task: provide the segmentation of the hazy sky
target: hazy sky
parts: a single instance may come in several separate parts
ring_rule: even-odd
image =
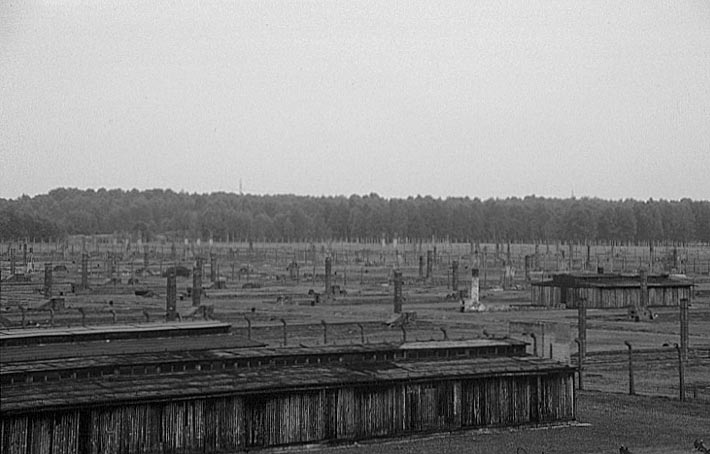
[[[157,188],[203,192],[239,190],[239,179],[249,193],[344,194],[376,192],[389,198],[412,195],[498,197],[527,195],[620,198],[710,199],[710,1],[598,0],[333,1],[97,0],[0,0],[0,198],[42,193],[56,187]]]

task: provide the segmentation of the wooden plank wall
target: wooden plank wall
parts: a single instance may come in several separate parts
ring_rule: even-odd
[[[639,288],[580,288],[576,289],[578,297],[587,297],[587,308],[617,309],[631,307],[639,303],[640,293]],[[648,305],[652,307],[657,306],[669,306],[674,307],[678,306],[681,298],[690,298],[690,289],[686,287],[650,287]],[[532,304],[538,306],[557,307],[561,306],[561,288],[555,287],[534,286],[532,292]],[[570,309],[577,308],[577,299],[573,297],[574,291],[567,289],[568,295],[566,307]]]
[[[78,452],[79,411],[69,411],[61,413],[48,413],[16,416],[8,418],[3,417],[0,426],[0,452],[10,454],[68,454]]]
[[[242,451],[258,447],[285,445],[330,440],[354,440],[421,432],[566,421],[574,419],[573,375],[569,373],[551,373],[542,375],[516,375],[460,380],[446,380],[421,383],[396,383],[262,395],[251,395],[157,403],[136,404],[101,408],[2,417],[2,453],[15,454],[46,453],[136,454],[143,453],[224,452]]]

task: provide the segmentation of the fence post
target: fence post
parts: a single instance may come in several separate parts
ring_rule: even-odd
[[[358,323],[357,324],[358,328],[359,326],[361,337],[361,343],[364,344],[365,342],[364,330],[364,326],[362,324]]]
[[[282,318],[280,320],[283,325],[283,345],[286,346],[287,346],[287,325],[286,321]]]
[[[578,309],[578,338],[577,338],[579,354],[579,389],[583,391],[583,364],[586,359],[586,314],[586,303],[587,305],[586,297],[582,297],[577,299]],[[577,292],[575,290],[575,296],[577,296]]]
[[[86,325],[86,314],[84,308],[80,307],[79,306],[78,310],[81,314],[82,318],[82,326],[85,327]]]
[[[681,348],[678,344],[675,344],[675,347],[678,353],[679,375],[679,393],[680,401],[683,402],[685,401],[685,387],[684,380],[685,370],[685,366],[683,358],[683,352]]]
[[[674,346],[677,352],[678,358],[679,387],[679,398],[681,402],[685,401],[685,392],[684,379],[685,371],[682,350],[681,346],[677,343],[671,344]],[[663,346],[665,347],[669,347],[672,345],[669,343],[664,343]]]
[[[628,358],[629,380],[629,395],[635,395],[634,371],[633,368],[633,353],[632,346],[629,341],[625,341],[625,344],[628,348]]]
[[[246,319],[247,325],[247,336],[250,341],[252,337],[252,323],[250,319],[246,316],[244,316],[245,321]]]
[[[578,346],[578,390],[584,390],[583,385],[583,364],[582,345],[579,339],[575,337],[575,341]]]

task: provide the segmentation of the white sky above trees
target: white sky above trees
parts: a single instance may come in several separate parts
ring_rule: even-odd
[[[55,187],[164,188],[194,192],[237,191],[242,178],[245,192],[317,195],[378,193],[386,198],[412,195],[498,197],[529,195],[649,199],[710,198],[710,2],[705,0],[485,1],[377,1],[53,0],[1,0],[0,5],[0,198],[43,193]]]

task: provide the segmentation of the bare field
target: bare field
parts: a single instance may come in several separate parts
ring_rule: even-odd
[[[487,312],[460,313],[460,302],[450,296],[450,259],[461,260],[461,289],[468,285],[466,247],[443,252],[429,279],[420,279],[417,261],[418,251],[392,254],[353,248],[334,253],[333,282],[346,292],[317,302],[311,291],[322,293],[324,286],[323,256],[318,250],[314,277],[313,257],[306,246],[290,248],[285,244],[250,254],[243,250],[218,250],[215,274],[227,283],[223,289],[208,287],[201,303],[214,306],[215,318],[233,324],[233,334],[248,336],[247,323],[252,323],[251,338],[273,345],[322,345],[326,336],[329,344],[415,340],[456,339],[507,335],[510,321],[541,321],[567,323],[576,337],[577,310],[546,310],[530,306],[530,290],[521,272],[509,290],[499,288],[501,269],[494,258],[488,262],[481,293]],[[613,453],[624,443],[634,452],[657,453],[691,452],[694,438],[710,438],[710,277],[703,271],[689,276],[695,279],[695,294],[690,311],[690,360],[686,368],[687,403],[678,402],[678,375],[675,349],[662,346],[680,341],[679,312],[677,308],[658,308],[656,321],[630,322],[624,310],[589,310],[587,326],[589,360],[585,368],[585,390],[579,397],[579,421],[590,425],[543,429],[527,429],[462,432],[403,440],[376,441],[340,447],[311,447],[306,450],[327,453],[374,452],[378,453],[471,452],[515,453],[520,446],[530,453]],[[165,279],[160,275],[168,266],[178,264],[192,268],[192,259],[174,261],[160,255],[158,247],[148,258],[148,270],[142,270],[146,257],[127,253],[118,263],[113,282],[106,269],[105,252],[91,258],[90,290],[70,292],[71,283],[79,283],[79,259],[61,261],[55,252],[44,257],[55,265],[66,264],[66,270],[53,273],[55,295],[62,291],[65,307],[55,311],[37,310],[47,300],[41,294],[44,274],[36,272],[29,283],[3,282],[0,313],[6,323],[19,329],[23,317],[20,305],[25,309],[25,324],[37,326],[76,326],[82,323],[81,307],[87,324],[125,323],[163,319],[165,312]],[[398,260],[405,279],[403,311],[416,313],[416,320],[403,330],[385,325],[393,313],[391,272]],[[658,355],[643,355],[635,361],[636,396],[627,396],[628,376],[625,340],[637,350],[659,350]],[[178,313],[188,314],[193,306],[186,289],[192,286],[192,277],[178,277]],[[291,279],[286,266],[295,259],[301,261],[298,280]],[[710,255],[707,247],[692,250],[698,263]],[[136,296],[135,290],[150,290],[154,295],[145,297]],[[209,285],[209,259],[202,280]],[[2,261],[3,276],[7,275],[8,261]],[[138,281],[127,285],[130,276]]]

